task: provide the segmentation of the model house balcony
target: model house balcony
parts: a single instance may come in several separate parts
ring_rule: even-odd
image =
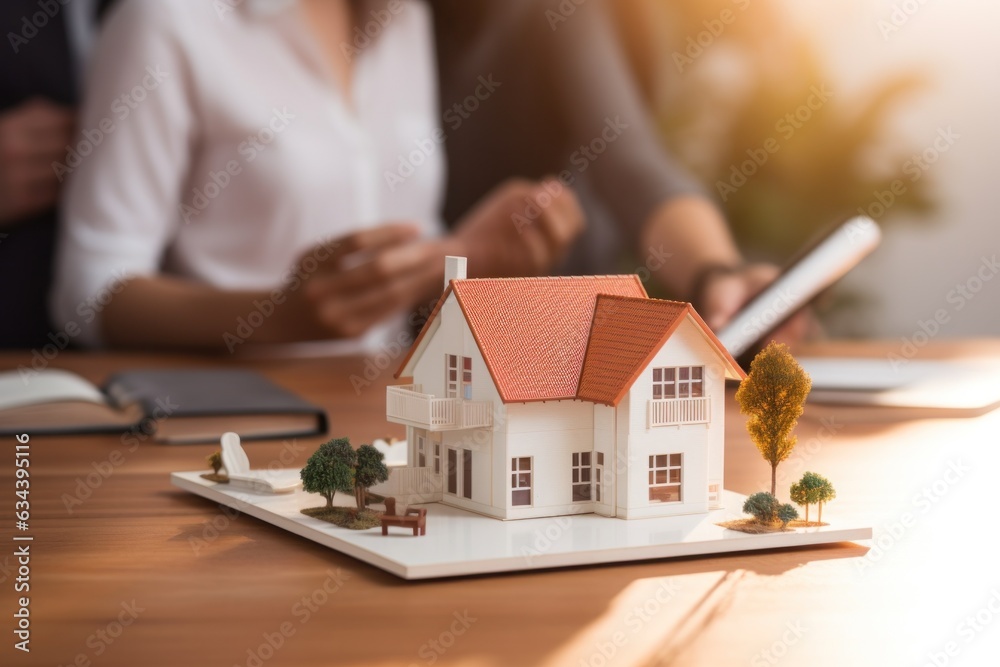
[[[692,424],[708,424],[711,418],[710,405],[710,400],[707,396],[697,398],[661,399],[648,401],[648,427],[667,426],[674,426]]]
[[[440,431],[492,427],[493,406],[490,401],[471,401],[458,398],[439,398],[429,394],[422,393],[420,385],[404,385],[387,387],[387,419],[392,422],[426,429],[430,431]]]

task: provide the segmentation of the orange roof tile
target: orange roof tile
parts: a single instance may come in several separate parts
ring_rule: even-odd
[[[451,285],[504,403],[548,400],[573,399],[576,395],[598,293],[646,298],[646,293],[637,275],[620,276],[560,277],[456,280]]]
[[[613,406],[618,404],[653,358],[686,317],[692,318],[729,367],[727,376],[740,380],[746,375],[715,335],[689,303],[659,300],[600,295],[595,306],[594,321],[583,365],[577,398]]]
[[[609,405],[616,405],[635,380],[638,373],[642,371],[688,313],[690,306],[685,303],[648,299],[625,298],[601,295],[597,299],[589,342],[583,365],[577,396],[582,399]]]
[[[617,405],[639,374],[688,313],[729,363],[734,377],[743,377],[743,372],[690,304],[649,299],[637,275],[609,276],[479,279],[453,280],[440,299],[396,375],[400,377],[433,324],[445,300],[454,293],[504,403],[575,399]]]

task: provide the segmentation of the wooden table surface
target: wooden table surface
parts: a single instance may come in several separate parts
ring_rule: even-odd
[[[806,416],[800,423],[798,448],[778,472],[784,479],[779,495],[805,470],[816,470],[834,481],[839,496],[823,514],[829,521],[864,521],[876,528],[874,542],[424,582],[405,582],[365,564],[173,488],[168,473],[199,468],[216,446],[128,446],[115,436],[31,438],[31,654],[12,649],[17,565],[11,545],[0,550],[1,664],[64,665],[439,665],[812,665],[1000,665],[1000,567],[996,504],[1000,463],[997,414],[970,420],[917,420],[885,424],[856,423],[849,409],[829,420]],[[403,432],[384,420],[384,389],[391,377],[387,370],[356,392],[351,378],[366,378],[364,359],[233,362],[207,358],[63,353],[51,363],[99,382],[115,370],[132,367],[239,365],[255,368],[329,410],[333,435],[347,435],[356,443]],[[726,487],[744,493],[765,489],[770,471],[748,440],[730,393],[727,417]],[[322,439],[248,444],[252,461],[285,460],[291,468],[301,465]],[[13,546],[14,439],[7,438],[0,470],[4,523],[0,538]],[[921,352],[927,357],[1000,356],[1000,340],[934,344]],[[810,353],[885,355],[898,344],[827,343]],[[31,362],[28,354],[0,354],[0,370]]]

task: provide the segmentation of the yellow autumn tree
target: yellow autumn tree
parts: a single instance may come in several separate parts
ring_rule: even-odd
[[[747,429],[752,441],[763,457],[771,465],[771,495],[776,494],[776,472],[778,464],[787,459],[798,440],[792,433],[803,410],[803,406],[811,388],[811,379],[790,353],[787,345],[772,342],[753,359],[747,378],[742,381],[736,393],[741,413],[748,416]]]

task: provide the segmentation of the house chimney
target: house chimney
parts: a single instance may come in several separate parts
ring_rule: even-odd
[[[445,261],[445,271],[444,286],[446,290],[450,284],[451,280],[461,280],[467,278],[467,258],[463,257],[450,256],[446,256]]]

